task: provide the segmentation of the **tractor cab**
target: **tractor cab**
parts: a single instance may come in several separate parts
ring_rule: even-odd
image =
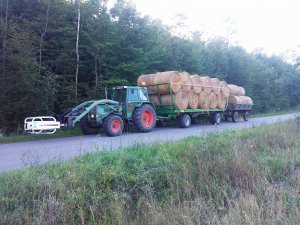
[[[113,100],[120,103],[120,105],[123,117],[127,118],[131,118],[132,117],[132,113],[135,108],[140,106],[145,103],[149,103],[150,101],[148,93],[148,89],[146,87],[128,86],[119,86],[113,88],[113,96],[112,100]]]

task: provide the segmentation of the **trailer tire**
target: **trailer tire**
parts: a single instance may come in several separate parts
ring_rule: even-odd
[[[232,115],[232,120],[233,122],[237,122],[238,121],[239,113],[236,111],[234,111]]]
[[[183,128],[187,128],[191,126],[191,117],[187,114],[183,114],[177,117],[177,122],[179,126],[179,127]]]
[[[222,117],[220,113],[213,113],[210,117],[210,122],[213,124],[217,125],[221,123]]]
[[[136,108],[133,112],[132,117],[133,122],[135,126],[139,132],[150,132],[154,127],[156,123],[156,114],[154,109],[152,105],[148,104],[145,104],[140,107]]]
[[[103,128],[106,135],[111,137],[118,136],[122,133],[124,127],[124,123],[122,118],[118,115],[112,114],[108,116],[104,119],[103,126]]]
[[[250,116],[250,113],[247,111],[243,113],[243,117],[244,121],[248,121]]]
[[[86,135],[94,135],[99,133],[99,128],[101,127],[97,126],[92,126],[90,125],[88,120],[88,116],[87,115],[83,117],[80,121],[80,125],[82,132]]]

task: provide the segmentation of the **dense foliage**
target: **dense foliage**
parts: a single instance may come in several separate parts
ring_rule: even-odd
[[[172,34],[171,29],[148,17],[143,17],[136,11],[135,7],[123,0],[119,0],[112,9],[108,10],[104,0],[0,0],[0,38],[1,42],[0,81],[0,130],[15,130],[21,125],[24,118],[29,116],[59,113],[86,99],[103,98],[105,86],[110,87],[114,85],[136,84],[137,75],[168,70],[182,70],[192,73],[203,74],[224,79],[229,82],[244,86],[249,96],[253,97],[255,104],[255,111],[260,112],[293,107],[300,103],[300,76],[296,65],[288,64],[278,57],[270,57],[260,54],[249,54],[243,48],[230,45],[225,39],[215,39],[208,42],[201,41],[201,34],[197,33],[188,38],[179,37]],[[78,67],[78,82],[76,82],[77,60],[76,48],[77,32],[79,32],[78,49],[79,56]]]

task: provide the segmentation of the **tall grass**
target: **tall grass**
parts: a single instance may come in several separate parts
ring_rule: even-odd
[[[300,119],[274,125],[235,132],[229,132],[219,135],[212,135],[205,137],[191,137],[182,141],[150,146],[137,146],[116,152],[103,152],[87,154],[70,161],[0,174],[0,224],[300,224]]]

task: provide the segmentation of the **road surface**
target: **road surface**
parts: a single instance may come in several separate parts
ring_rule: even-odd
[[[300,115],[300,113],[293,113],[284,115],[256,118],[251,118],[248,122],[240,121],[236,123],[230,122],[224,122],[218,125],[193,125],[189,128],[186,129],[170,127],[160,128],[155,128],[151,133],[126,133],[118,137],[94,136],[80,136],[37,141],[8,144],[0,144],[0,172],[7,171],[13,169],[21,168],[34,165],[44,164],[44,163],[70,159],[86,152],[108,150],[115,150],[121,148],[125,148],[137,144],[146,145],[154,143],[161,143],[184,138],[188,136],[202,136],[211,133],[217,133],[232,129],[240,129],[275,123],[281,121],[290,120]]]

